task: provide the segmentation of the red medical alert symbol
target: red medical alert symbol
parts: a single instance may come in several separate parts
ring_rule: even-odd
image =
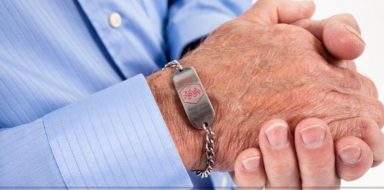
[[[201,86],[198,84],[187,84],[186,86],[181,89],[179,93],[180,93],[181,98],[184,103],[197,104],[200,100],[203,95],[203,92]]]

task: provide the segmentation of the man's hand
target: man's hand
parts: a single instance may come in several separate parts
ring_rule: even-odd
[[[314,4],[310,1],[287,1],[259,0],[255,6],[266,11],[269,11],[271,15],[287,16],[295,19],[290,19],[286,24],[293,24],[305,28],[321,41],[330,54],[328,58],[330,62],[336,66],[348,69],[352,71],[356,71],[356,67],[353,61],[350,60],[358,57],[364,51],[365,44],[360,35],[360,29],[353,16],[346,14],[337,15],[330,18],[319,21],[311,20],[309,16],[314,13]],[[233,174],[235,180],[239,186],[251,187],[255,187],[267,185],[267,187],[286,186],[300,186],[296,176],[287,177],[285,174],[278,171],[294,171],[298,169],[293,166],[299,166],[291,160],[293,159],[274,159],[281,150],[269,147],[263,149],[263,158],[268,160],[265,167],[269,172],[265,173],[262,158],[258,164],[253,164],[253,171],[249,171],[242,167],[242,162],[246,162],[250,165],[255,162],[249,162],[258,154],[260,158],[260,151],[256,148],[250,148],[241,152],[236,159],[235,170]],[[336,172],[338,177],[348,181],[356,179],[362,176],[372,165],[372,150],[368,147],[366,143],[355,137],[348,136],[340,139],[335,142],[336,164]],[[316,187],[329,186],[337,187],[336,180],[328,179],[333,175],[323,175],[315,168],[333,168],[335,163],[329,161],[329,155],[327,152],[333,151],[333,147],[329,147],[320,151],[312,151],[305,154],[296,154],[303,159],[308,158],[315,157],[322,160],[328,160],[328,162],[312,162],[298,163],[301,168],[309,168],[300,173],[301,183]],[[384,146],[383,137],[377,146]],[[296,152],[303,148],[303,146],[295,146]],[[288,21],[284,18],[279,18],[279,22]],[[381,162],[375,161],[372,166],[378,165]],[[269,143],[261,140],[260,144],[267,144]],[[380,132],[374,135],[377,136],[383,135]],[[380,151],[376,151],[374,155],[380,154]],[[302,18],[304,14],[308,16],[307,18]],[[266,2],[273,6],[266,6]],[[358,155],[360,159],[353,159]],[[275,122],[266,122],[272,125]],[[294,147],[287,147],[282,149],[288,149]],[[318,179],[315,181],[311,178]]]
[[[234,173],[232,173],[235,182],[238,187],[247,187],[253,189],[257,187],[265,187],[266,189],[283,188],[306,189],[317,188],[338,189],[340,184],[340,177],[349,180],[364,173],[371,167],[373,158],[372,152],[366,143],[356,137],[345,137],[334,143],[327,124],[323,121],[315,118],[310,118],[304,120],[299,123],[294,132],[288,131],[288,125],[285,121],[278,119],[274,119],[263,124],[259,138],[260,148],[250,148],[240,153],[236,160]],[[342,176],[337,176],[337,171],[343,170]],[[338,151],[334,151],[334,145],[337,150]],[[310,140],[310,144],[306,143]]]
[[[295,126],[301,120],[308,117],[318,117],[325,120],[328,124],[333,136],[337,138],[351,134],[363,138],[374,152],[378,152],[376,147],[377,137],[371,134],[380,134],[378,125],[382,127],[384,120],[384,109],[382,104],[375,98],[376,90],[371,82],[357,73],[331,65],[327,61],[327,54],[321,42],[312,34],[301,28],[293,26],[279,24],[272,19],[268,23],[254,15],[250,18],[248,13],[241,17],[224,25],[207,38],[205,42],[195,51],[180,61],[185,66],[193,66],[197,69],[217,112],[217,118],[212,129],[216,132],[217,144],[216,153],[216,170],[232,171],[235,158],[240,151],[250,147],[258,146],[253,142],[258,136],[261,124],[270,119],[276,117],[285,119],[291,126]],[[188,169],[202,169],[205,165],[205,161],[203,149],[204,136],[202,132],[190,128],[170,81],[170,71],[154,74],[148,78],[149,83],[185,164]],[[382,153],[376,159],[383,159]]]
[[[275,149],[270,146],[264,146],[262,157],[259,149],[255,148],[250,148],[243,151],[239,154],[236,160],[233,176],[236,184],[242,187],[261,187],[266,185],[266,188],[282,186],[300,187],[305,184],[314,187],[337,187],[340,180],[335,180],[334,175],[323,175],[318,169],[334,168],[336,171],[329,173],[337,173],[338,177],[347,181],[356,179],[360,177],[372,166],[373,156],[372,151],[365,142],[356,137],[348,136],[340,139],[335,142],[335,153],[336,158],[332,161],[329,152],[333,152],[333,147],[323,148],[321,147],[303,154],[299,154],[305,146],[295,146],[296,157],[301,157],[297,160],[308,160],[308,158],[315,158],[313,162],[296,163],[294,159],[275,159],[282,152],[294,147],[289,146],[278,149]],[[321,41],[330,54],[329,61],[335,65],[352,71],[356,71],[356,67],[353,61],[350,60],[358,57],[364,51],[365,44],[360,35],[360,29],[353,16],[346,14],[341,14],[320,21],[310,20],[309,17],[299,20],[290,20],[289,24],[293,24],[305,28]],[[291,13],[295,15],[311,15],[314,10],[314,5],[309,1],[291,2],[293,1],[275,1],[275,6],[269,6],[270,14],[275,14],[280,11],[280,17],[286,15],[291,16],[285,12]],[[301,180],[298,180],[298,175],[293,175],[287,176],[287,173],[295,173],[299,168],[305,168],[299,175]],[[265,9],[264,0],[259,0],[255,6]],[[260,144],[268,145],[268,141],[263,140],[261,132],[260,137]],[[376,142],[376,146],[384,147],[383,136],[380,143]],[[244,169],[243,162],[252,170]],[[374,161],[373,166],[378,165],[381,161]],[[266,122],[272,126],[276,121]],[[383,133],[378,133],[374,135],[379,137]],[[263,166],[262,158],[267,160]],[[376,158],[380,151],[375,151]],[[318,159],[327,161],[321,162],[317,162]],[[252,161],[259,157],[258,162]],[[287,3],[291,6],[282,6]],[[268,4],[274,1],[268,0]],[[327,143],[322,146],[326,147]]]

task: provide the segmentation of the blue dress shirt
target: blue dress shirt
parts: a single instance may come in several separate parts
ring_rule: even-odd
[[[43,188],[142,187],[162,188],[171,187],[191,188],[193,180],[185,169],[159,110],[144,77],[156,71],[168,61],[179,57],[184,47],[189,43],[208,34],[219,25],[239,15],[251,4],[251,0],[128,0],[0,0],[0,188],[25,187]],[[108,19],[113,12],[121,16],[121,25],[112,27]],[[225,185],[217,183],[217,175],[211,178],[215,186]]]

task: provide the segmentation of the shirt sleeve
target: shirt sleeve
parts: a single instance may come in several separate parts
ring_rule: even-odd
[[[145,187],[152,188],[169,187],[192,188],[192,184],[185,169],[159,110],[143,75],[136,76],[51,113],[31,123],[6,129],[0,129],[0,188],[9,187],[53,187],[82,188],[86,187],[103,188]]]
[[[170,47],[170,53],[171,59],[178,59],[185,46],[194,41],[207,35],[223,23],[233,19],[243,13],[252,4],[252,0],[195,0],[191,1],[185,0],[175,0],[170,3],[167,25],[166,24],[166,29],[167,41]]]

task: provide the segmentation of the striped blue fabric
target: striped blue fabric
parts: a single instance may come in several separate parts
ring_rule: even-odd
[[[182,0],[134,0],[130,1],[116,0],[0,0],[0,7],[0,188],[17,187],[22,188],[116,187],[192,187],[192,183],[179,157],[178,153],[144,77],[156,71],[171,58],[177,58],[186,44],[207,34],[219,25],[241,14],[250,4],[252,0],[196,0],[192,1]],[[120,27],[112,28],[107,19],[113,11],[121,15],[122,23]]]
[[[171,140],[164,122],[143,76],[139,75],[124,82],[99,92],[85,99],[65,107],[49,114],[43,118],[44,123],[51,147],[56,160],[59,164],[59,168],[66,184],[69,187],[137,187],[145,185],[145,187],[192,187],[187,174],[179,157],[172,141]]]
[[[44,128],[42,120],[39,119],[30,123],[11,128],[0,128],[0,189],[6,188],[17,187],[21,188],[26,187],[66,187],[57,166],[49,145],[47,137]]]

